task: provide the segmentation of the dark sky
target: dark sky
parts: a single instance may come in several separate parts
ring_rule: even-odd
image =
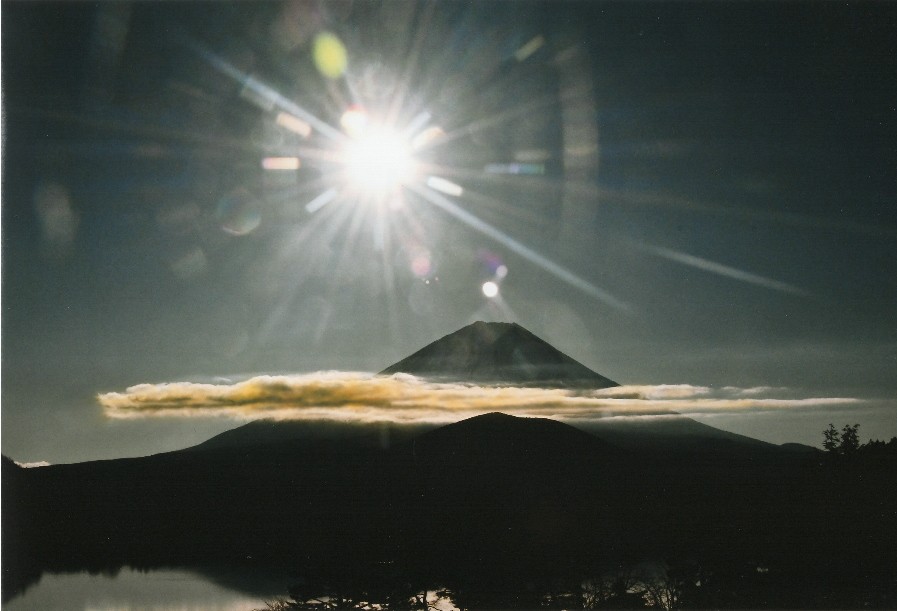
[[[350,2],[2,3],[3,167],[2,447],[15,460],[59,462],[149,453],[193,444],[235,424],[221,419],[107,421],[94,395],[146,382],[211,381],[268,372],[378,371],[432,341],[476,319],[516,321],[591,368],[622,383],[774,387],[787,397],[846,397],[864,399],[848,407],[702,416],[705,422],[768,440],[819,443],[827,422],[860,422],[863,439],[897,436],[897,5],[890,3],[763,3],[445,2],[419,4]],[[305,138],[276,118],[304,110],[338,129],[340,117],[353,102],[407,127],[416,117],[448,134],[418,153],[428,172],[464,188],[461,196],[425,186],[377,195],[353,191],[332,158],[335,144],[316,128]],[[314,61],[315,40],[327,30],[348,50],[346,70],[330,79]],[[266,170],[263,158],[299,159],[299,170]],[[313,214],[305,206],[329,188],[339,195]],[[499,298],[486,298],[480,287],[491,279],[501,285]]]

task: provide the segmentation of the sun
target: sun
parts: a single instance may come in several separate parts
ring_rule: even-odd
[[[413,178],[415,164],[411,152],[411,146],[398,131],[382,126],[368,126],[346,144],[344,155],[347,182],[354,188],[369,194],[380,194],[394,190],[404,185]]]
[[[294,191],[308,214],[325,213],[309,223],[337,231],[344,228],[352,243],[361,227],[370,227],[375,248],[382,253],[385,266],[390,264],[388,249],[417,251],[412,242],[427,245],[434,233],[423,223],[447,220],[462,224],[517,256],[611,307],[626,311],[630,307],[605,290],[542,254],[499,226],[503,220],[536,219],[540,225],[554,226],[556,214],[539,218],[559,194],[557,177],[563,179],[564,151],[557,151],[553,137],[545,143],[543,134],[554,133],[566,114],[554,109],[554,78],[543,83],[546,94],[520,105],[516,85],[486,104],[467,102],[466,94],[428,86],[432,67],[436,83],[443,67],[439,61],[417,74],[417,59],[406,66],[365,62],[366,49],[349,49],[331,32],[322,32],[316,41],[315,66],[327,81],[325,105],[311,110],[202,46],[196,50],[216,69],[240,83],[246,97],[272,116],[280,138],[266,145],[261,167],[268,172],[284,172],[283,185],[293,182],[286,172],[296,172],[297,185],[284,187],[283,200],[291,202]],[[530,66],[541,67],[545,58],[529,61],[546,42],[539,34],[514,52],[513,61],[522,66],[508,72],[509,85]],[[578,182],[571,205],[564,194],[560,206],[567,208],[592,192],[591,184]],[[499,277],[481,287],[485,298],[500,300]],[[409,262],[415,277],[427,274],[422,263],[414,256]],[[583,143],[591,138],[589,117],[579,128]],[[503,66],[505,60],[483,58],[488,65]],[[575,100],[559,97],[562,109]],[[478,210],[485,210],[493,220],[482,219]],[[317,98],[308,91],[307,101]]]

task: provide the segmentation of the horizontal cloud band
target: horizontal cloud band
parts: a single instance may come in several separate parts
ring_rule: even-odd
[[[689,385],[635,385],[588,391],[564,389],[437,383],[405,374],[389,376],[341,372],[319,372],[305,375],[264,375],[229,384],[215,384],[183,382],[135,385],[121,393],[111,392],[98,395],[98,400],[107,416],[114,418],[136,418],[156,416],[227,416],[241,419],[263,417],[284,419],[418,422],[444,422],[491,411],[502,411],[524,416],[539,416],[581,420],[607,417],[660,415],[673,413],[692,414],[739,411],[763,411],[851,404],[862,400],[851,398],[776,398],[767,395],[783,389],[726,387],[721,389]]]

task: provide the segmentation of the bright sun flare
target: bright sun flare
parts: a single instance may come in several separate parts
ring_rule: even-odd
[[[358,189],[368,192],[383,192],[400,186],[411,178],[414,164],[411,155],[410,146],[397,132],[384,128],[370,128],[362,135],[352,140],[346,148],[345,159],[348,179]]]

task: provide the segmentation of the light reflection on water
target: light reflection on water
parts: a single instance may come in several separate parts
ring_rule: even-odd
[[[20,611],[40,609],[46,611],[137,611],[248,611],[265,607],[265,601],[284,597],[287,583],[279,588],[269,584],[268,593],[248,594],[225,587],[200,574],[182,569],[165,569],[146,571],[124,568],[114,575],[79,573],[45,573],[38,582],[2,606],[5,611]]]

